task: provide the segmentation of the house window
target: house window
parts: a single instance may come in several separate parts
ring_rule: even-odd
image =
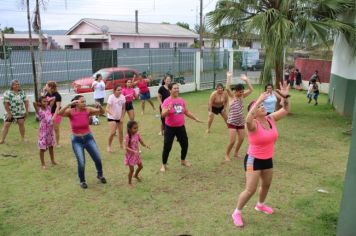
[[[144,48],[150,48],[150,43],[144,43]]]
[[[130,48],[130,43],[128,42],[124,42],[123,44],[123,48]]]
[[[65,45],[64,48],[67,49],[73,49],[73,45]]]
[[[188,43],[184,42],[185,43],[178,43],[178,48],[188,48]]]
[[[170,48],[170,43],[168,42],[160,42],[159,44],[159,48]]]

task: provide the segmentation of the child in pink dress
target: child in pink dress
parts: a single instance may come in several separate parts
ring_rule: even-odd
[[[57,165],[57,164],[54,159],[53,147],[55,143],[54,134],[54,128],[52,120],[51,105],[50,107],[49,102],[45,96],[41,96],[36,104],[36,102],[33,103],[36,112],[36,116],[40,122],[40,125],[38,135],[38,147],[40,151],[40,157],[42,169],[46,169],[46,167],[44,159],[44,153],[48,148],[52,165]]]
[[[140,171],[141,171],[143,167],[141,159],[139,147],[139,143],[143,146],[149,149],[150,149],[150,147],[144,143],[139,133],[138,132],[138,125],[136,121],[129,121],[127,124],[127,134],[125,138],[125,149],[126,151],[124,163],[129,167],[128,182],[129,186],[132,187],[132,177],[136,178],[140,183],[141,179],[138,175]],[[135,173],[134,172],[134,166],[137,165],[138,167]]]

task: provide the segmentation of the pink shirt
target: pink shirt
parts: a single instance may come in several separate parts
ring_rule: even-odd
[[[124,95],[126,100],[126,102],[132,102],[135,97],[136,93],[134,89],[132,88],[122,88],[122,95]]]
[[[73,135],[74,134],[86,134],[91,132],[90,128],[89,127],[89,113],[87,109],[86,109],[82,111],[77,111],[76,108],[72,108],[71,110],[70,119],[70,123]]]
[[[111,94],[108,99],[107,104],[111,105],[110,106],[110,110],[112,114],[111,116],[108,112],[107,117],[107,118],[115,120],[120,120],[122,115],[122,109],[125,104],[126,101],[125,96],[121,94],[119,97],[117,97],[113,94]]]
[[[169,98],[165,99],[161,107],[166,109],[170,104],[171,108],[168,114],[165,118],[165,124],[171,127],[179,127],[184,125],[185,123],[184,114],[186,109],[186,105],[184,100],[182,98],[178,98],[172,99],[171,97],[167,97]]]
[[[140,94],[143,94],[148,92],[149,91],[148,84],[147,80],[145,79],[140,80],[142,81],[137,82],[137,84],[136,84],[139,89]]]
[[[267,119],[272,127],[270,130],[267,130],[262,127],[260,123],[256,120],[256,130],[252,132],[248,131],[248,140],[249,144],[247,153],[253,157],[257,158],[258,159],[266,159],[273,158],[274,154],[274,146],[276,141],[278,137],[278,131],[275,124],[274,120],[268,116],[266,116]]]

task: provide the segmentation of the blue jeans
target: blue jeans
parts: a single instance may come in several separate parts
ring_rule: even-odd
[[[96,143],[91,133],[88,134],[83,136],[78,136],[72,135],[72,147],[77,160],[78,168],[78,174],[80,181],[81,182],[85,182],[85,156],[84,149],[86,149],[89,154],[94,162],[97,170],[97,174],[99,178],[103,176],[102,165],[100,157],[100,154]]]

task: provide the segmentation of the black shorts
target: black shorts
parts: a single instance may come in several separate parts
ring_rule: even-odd
[[[266,159],[258,159],[253,157],[248,154],[246,154],[244,161],[244,168],[246,172],[269,169],[273,168],[273,160],[272,158]]]
[[[109,122],[113,122],[120,123],[120,120],[118,120],[107,118],[108,123]]]
[[[10,118],[5,118],[5,122],[17,122],[18,120],[25,119],[25,117],[21,117],[17,118],[12,117]]]
[[[125,106],[126,111],[133,110],[134,110],[132,102],[127,102],[126,101]]]
[[[212,112],[217,115],[222,113],[222,112],[224,108],[224,106],[220,107],[216,107],[212,106],[212,108],[211,112]]]

